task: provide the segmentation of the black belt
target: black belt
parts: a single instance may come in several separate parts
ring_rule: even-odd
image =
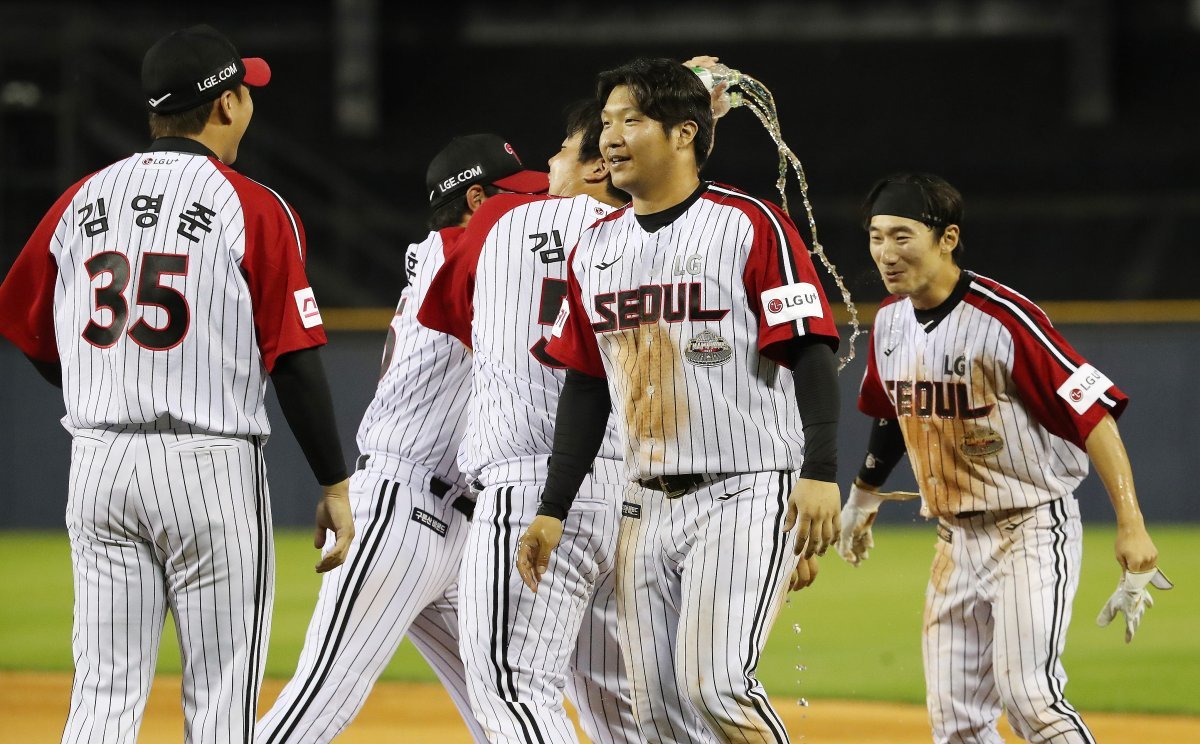
[[[428,487],[430,493],[440,499],[444,499],[455,486],[435,476],[431,476]],[[458,496],[451,502],[450,506],[464,515],[470,520],[476,503],[466,496]],[[356,471],[365,469],[370,458],[370,454],[361,454],[356,461]]]
[[[958,519],[967,519],[975,517],[980,516],[986,513],[986,510],[976,510],[972,511],[967,511],[955,513],[954,517]]]
[[[638,481],[639,485],[646,489],[663,492],[667,498],[676,498],[693,488],[730,477],[732,474],[718,473],[714,474],[682,474],[659,476]]]

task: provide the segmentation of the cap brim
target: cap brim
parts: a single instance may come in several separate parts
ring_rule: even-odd
[[[510,192],[529,194],[537,194],[546,193],[549,187],[548,174],[543,172],[531,171],[527,170],[493,181],[492,185]]]
[[[243,58],[242,61],[246,69],[246,73],[242,81],[245,85],[259,87],[267,85],[271,77],[271,71],[269,66],[266,61],[261,58]]]

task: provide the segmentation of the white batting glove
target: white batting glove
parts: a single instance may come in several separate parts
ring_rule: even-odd
[[[1104,627],[1110,624],[1119,611],[1124,614],[1126,623],[1125,642],[1130,643],[1139,625],[1145,610],[1153,606],[1153,600],[1146,587],[1150,585],[1161,590],[1170,590],[1174,584],[1157,568],[1144,572],[1124,572],[1116,590],[1103,607],[1097,619],[1097,625]]]
[[[865,489],[853,484],[841,514],[841,530],[836,550],[842,558],[852,565],[857,566],[868,557],[870,548],[874,546],[871,528],[879,508],[886,498],[877,491]]]

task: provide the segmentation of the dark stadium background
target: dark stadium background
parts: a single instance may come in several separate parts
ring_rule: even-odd
[[[206,4],[10,2],[0,3],[0,273],[5,273],[38,220],[65,186],[148,142],[138,76],[141,54],[157,37],[178,26],[207,21],[229,34],[245,55],[266,57],[275,72],[270,87],[255,92],[256,115],[235,167],[281,192],[298,210],[307,226],[312,280],[323,308],[393,306],[401,288],[403,248],[424,234],[426,162],[452,135],[489,130],[504,134],[530,166],[541,167],[561,140],[561,110],[573,99],[590,94],[595,72],[644,53],[681,58],[707,53],[762,80],[775,94],[785,137],[807,167],[822,242],[859,300],[874,302],[884,296],[857,217],[857,204],[874,179],[897,169],[923,169],[945,176],[966,194],[965,266],[1012,285],[1037,301],[1102,301],[1064,332],[1134,398],[1122,425],[1147,513],[1157,519],[1200,520],[1189,486],[1198,481],[1195,369],[1200,368],[1200,303],[1178,303],[1179,322],[1137,323],[1123,300],[1196,300],[1200,216],[1200,0],[1034,2],[1029,0],[822,0],[817,2],[391,3],[374,0],[304,3],[266,1]],[[58,392],[45,387],[11,345],[1,343],[0,356],[0,524],[4,526],[61,526],[68,457]],[[717,147],[704,176],[774,199],[776,151],[756,119],[736,109],[718,127]],[[340,330],[334,322],[327,356],[347,450],[373,386],[383,330]],[[277,435],[268,449],[278,522],[308,521],[313,486],[289,433],[278,416]],[[848,479],[857,465],[865,420],[851,411],[861,362],[843,372],[842,474]],[[1089,519],[1111,515],[1094,475],[1080,493]]]

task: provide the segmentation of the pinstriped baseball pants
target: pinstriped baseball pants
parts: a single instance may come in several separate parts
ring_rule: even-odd
[[[483,731],[471,713],[458,645],[458,596],[456,581],[469,524],[465,516],[451,507],[452,497],[435,495],[429,491],[428,478],[395,479],[392,472],[369,465],[351,478],[351,497],[356,537],[343,565],[324,575],[296,672],[258,724],[255,741],[261,744],[325,744],[344,731],[364,705],[372,688],[406,635],[434,670],[458,708],[474,741],[484,741]]]
[[[1076,498],[1067,496],[1041,506],[942,521],[926,597],[923,644],[928,706],[934,741],[940,744],[1000,744],[997,723],[1003,705],[1014,730],[1026,741],[1062,744],[1095,744],[1090,730],[1063,694],[1067,676],[1060,660],[1070,619],[1072,602],[1079,582],[1082,551],[1082,529]]]
[[[556,744],[578,740],[563,707],[564,690],[576,707],[584,732],[597,744],[639,744],[643,741],[635,723],[617,641],[613,577],[620,485],[600,485],[589,475],[564,525],[564,535],[536,594],[524,586],[513,564],[517,540],[534,518],[543,485],[533,482],[489,485],[479,496],[460,576],[462,598],[460,618],[462,649],[473,709],[493,742]]]
[[[183,663],[185,742],[247,742],[251,740],[271,618],[274,577],[274,560],[265,466],[258,441],[163,431],[88,430],[73,437],[66,520],[71,544],[75,594],[73,645],[75,668],[70,711],[63,735],[64,743],[134,742],[151,686],[167,610],[175,619]]]
[[[790,473],[764,472],[732,476],[674,498],[633,484],[626,488],[618,550],[617,589],[621,639],[627,662],[637,718],[647,742],[696,742],[693,721],[697,713],[718,742],[788,742],[788,733],[755,674],[761,652],[785,596],[789,577],[797,563],[789,533],[782,531],[793,477]]]

